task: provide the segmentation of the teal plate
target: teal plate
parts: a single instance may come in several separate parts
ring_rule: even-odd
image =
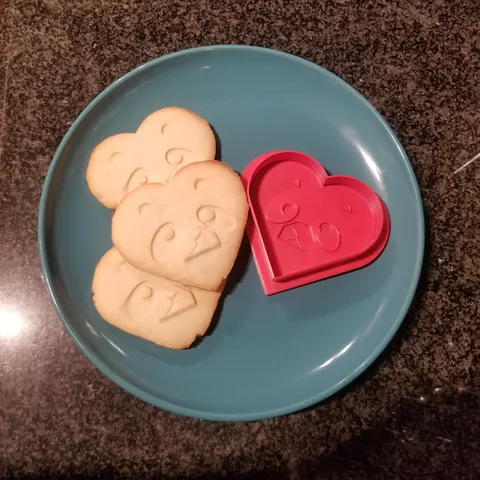
[[[319,402],[348,384],[371,364],[395,334],[411,303],[420,274],[424,244],[424,219],[418,186],[407,156],[389,126],[368,102],[346,83],[317,65],[290,55],[265,49],[240,46],[218,46],[193,49],[162,57],[134,70],[110,86],[93,101],[77,119],[61,143],[48,172],[40,204],[39,225],[39,250],[45,280],[61,321],[86,356],[107,376],[131,393],[159,407],[185,415],[218,420],[251,420],[286,414]],[[87,188],[85,173],[91,150],[106,137],[121,132],[133,132],[150,112],[169,105],[179,105],[195,111],[212,123],[221,142],[221,159],[239,172],[255,157],[270,150],[300,150],[318,159],[330,173],[356,176],[371,186],[385,201],[391,218],[391,236],[385,251],[372,265],[360,270],[266,298],[253,261],[237,266],[233,286],[226,297],[214,329],[194,348],[184,351],[171,351],[125,333],[104,322],[92,305],[91,280],[97,262],[111,246],[110,225],[112,213],[96,201]]]

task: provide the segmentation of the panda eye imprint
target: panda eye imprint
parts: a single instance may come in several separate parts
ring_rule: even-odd
[[[198,218],[203,222],[207,222],[205,223],[211,222],[215,219],[216,215],[214,210],[208,207],[204,207],[198,210]]]
[[[234,229],[236,225],[236,221],[234,217],[229,213],[225,210],[221,208],[214,205],[204,205],[197,209],[197,217],[200,222],[207,227],[216,231],[230,231]]]
[[[165,227],[163,230],[163,238],[167,241],[168,241],[172,240],[175,236],[175,230],[170,226],[165,226]]]

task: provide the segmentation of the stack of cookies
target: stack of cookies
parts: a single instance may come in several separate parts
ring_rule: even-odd
[[[225,281],[233,266],[242,240],[248,213],[248,206],[243,186],[237,174],[226,165],[214,160],[216,147],[214,134],[206,121],[194,113],[180,107],[168,107],[153,113],[146,118],[135,133],[123,133],[107,138],[96,147],[91,156],[87,171],[87,181],[91,192],[105,207],[115,210],[112,221],[113,248],[104,255],[95,269],[92,288],[95,307],[106,321],[127,332],[166,347],[180,349],[189,347],[196,338],[205,334],[217,306]]]

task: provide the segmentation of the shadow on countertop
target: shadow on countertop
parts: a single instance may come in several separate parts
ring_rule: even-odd
[[[243,474],[227,471],[213,475],[165,476],[155,465],[155,470],[149,470],[147,464],[142,467],[128,465],[112,466],[89,472],[64,472],[42,471],[34,475],[16,475],[12,472],[3,479],[32,480],[46,479],[59,480],[124,479],[139,478],[143,479],[216,480],[224,479],[241,480],[271,479],[276,480],[301,479],[362,480],[388,479],[429,480],[474,479],[480,470],[480,450],[472,450],[473,445],[478,445],[476,428],[480,422],[480,397],[478,391],[453,389],[447,392],[440,392],[420,403],[417,399],[403,400],[396,408],[395,417],[340,444],[338,448],[313,460],[297,460],[271,469]],[[249,458],[244,458],[244,465],[250,464]]]

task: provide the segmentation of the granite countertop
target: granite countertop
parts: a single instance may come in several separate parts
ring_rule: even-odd
[[[157,0],[0,0],[0,478],[222,478],[228,478],[429,479],[473,479],[480,470],[479,310],[480,264],[480,159],[473,160],[480,151],[480,20],[477,0],[351,0],[323,1]],[[101,375],[79,351],[55,315],[41,277],[36,240],[37,209],[44,177],[57,145],[77,115],[108,84],[131,69],[162,54],[198,45],[222,43],[256,44],[290,52],[319,63],[353,85],[379,109],[402,140],[412,162],[421,187],[428,225],[425,268],[416,300],[398,335],[377,362],[350,387],[315,408],[282,418],[250,423],[217,423],[179,417],[138,400]]]

